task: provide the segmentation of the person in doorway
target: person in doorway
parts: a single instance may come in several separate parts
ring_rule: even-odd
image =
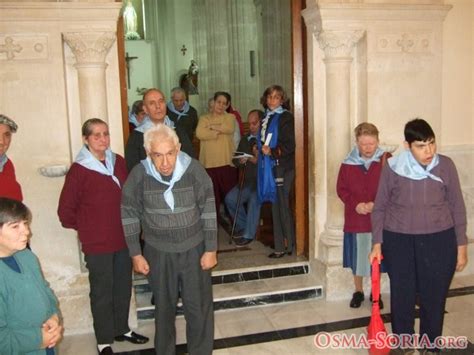
[[[9,148],[13,133],[17,132],[18,126],[14,121],[8,117],[0,113],[0,197],[6,197],[22,201],[23,199],[22,189],[16,178],[15,169],[13,164],[6,154]]]
[[[201,116],[196,131],[196,135],[200,142],[200,153],[199,160],[213,181],[216,210],[219,215],[221,202],[224,202],[225,196],[235,185],[237,181],[237,170],[232,165],[232,158],[234,150],[234,146],[232,138],[235,127],[234,123],[235,117],[225,111],[228,105],[227,96],[222,92],[216,92],[214,96],[214,104],[212,113]]]
[[[51,289],[43,277],[37,258],[26,246],[30,235],[30,227],[31,213],[23,203],[17,200],[0,197],[0,353],[8,354],[55,355],[55,345],[61,340],[63,328],[59,317],[58,302]]]
[[[164,124],[173,128],[175,128],[173,121],[165,114],[167,113],[165,95],[159,89],[153,88],[147,90],[143,96],[143,108],[147,116],[145,118],[141,125],[134,130],[130,135],[125,148],[125,158],[128,171],[132,170],[134,166],[138,164],[142,160],[146,158],[146,153],[143,144],[143,135],[146,130],[158,124]],[[186,134],[179,130],[177,132],[184,151],[191,156],[194,156],[194,150],[191,142]]]
[[[177,87],[172,89],[171,94],[171,100],[167,104],[167,114],[169,118],[173,121],[177,131],[180,130],[184,132],[188,137],[190,142],[192,142],[194,138],[195,132],[198,122],[198,115],[196,109],[190,105],[186,98],[186,94],[183,88]]]
[[[295,247],[295,236],[293,216],[289,201],[290,191],[293,187],[295,175],[295,149],[294,120],[293,116],[289,111],[289,101],[283,88],[277,84],[267,88],[264,92],[261,99],[265,112],[261,125],[259,137],[257,141],[259,150],[258,167],[258,180],[257,189],[260,202],[268,201],[272,202],[272,211],[274,242],[275,251],[268,256],[271,258],[281,258],[286,254],[291,255]]]
[[[121,222],[120,205],[123,185],[128,175],[124,159],[111,151],[109,129],[105,122],[97,118],[92,118],[83,123],[82,130],[84,144],[67,174],[59,200],[58,215],[63,227],[76,230],[85,256],[86,266],[89,271],[90,299],[94,330],[100,354],[113,354],[111,345],[114,341],[128,341],[135,344],[147,343],[148,338],[129,330],[128,321],[132,282],[132,263],[129,255]]]
[[[161,355],[175,354],[176,338],[175,322],[177,301],[180,294],[183,303],[184,313],[187,324],[186,332],[188,353],[204,355],[212,353],[213,346],[214,328],[211,270],[217,263],[217,225],[212,182],[199,162],[180,151],[180,145],[176,133],[170,128],[164,125],[156,125],[145,132],[144,140],[148,157],[132,170],[123,189],[122,202],[122,222],[135,271],[147,275],[155,300],[155,352]],[[142,230],[145,244],[142,252],[139,240]]]
[[[257,138],[260,126],[260,122],[263,117],[263,112],[259,110],[251,110],[248,115],[249,133],[243,136],[239,144],[237,151],[251,155],[253,157],[234,158],[235,165],[244,170],[244,180],[241,185],[237,185],[225,196],[225,204],[236,226],[236,233],[235,244],[239,246],[243,246],[250,243],[254,240],[260,217],[260,205],[257,194],[257,164],[258,158]]]
[[[437,353],[441,350],[435,341],[442,333],[446,299],[451,281],[455,271],[462,271],[467,263],[466,211],[456,167],[450,158],[437,153],[435,135],[430,125],[423,119],[417,118],[408,122],[404,127],[405,149],[400,154],[387,160],[387,166],[383,169],[372,213],[373,246],[369,261],[376,259],[380,262],[383,257],[390,281],[391,301],[391,316],[392,332],[397,335],[414,335],[415,311],[415,301],[418,293],[420,303],[420,323],[419,336],[428,338],[430,343],[426,350]]]
[[[131,132],[138,127],[142,123],[146,116],[146,114],[143,108],[143,100],[138,100],[133,103],[133,104],[131,109],[129,113],[129,131]]]
[[[376,126],[367,122],[363,122],[354,129],[356,144],[341,165],[336,186],[337,194],[344,204],[344,219],[343,267],[352,269],[354,280],[355,291],[350,302],[350,308],[359,308],[364,300],[363,281],[364,276],[370,276],[370,265],[367,257],[371,250],[372,243],[371,224],[370,220],[382,167],[388,156],[379,146],[379,133]],[[380,310],[383,308],[383,301],[379,299]]]

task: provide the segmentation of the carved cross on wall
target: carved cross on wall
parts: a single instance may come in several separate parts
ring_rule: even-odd
[[[127,75],[127,79],[128,89],[130,89],[130,62],[135,59],[138,59],[138,57],[136,56],[133,57],[129,56],[128,52],[126,52],[126,58],[125,56],[126,63]]]
[[[7,59],[7,60],[11,60],[15,57],[14,52],[18,53],[21,52],[23,48],[19,45],[17,44],[13,44],[13,39],[10,37],[6,37],[5,40],[5,44],[1,44],[0,47],[0,53],[6,53]]]
[[[185,56],[187,49],[185,45],[183,44],[181,49],[179,50],[181,51],[183,56]]]

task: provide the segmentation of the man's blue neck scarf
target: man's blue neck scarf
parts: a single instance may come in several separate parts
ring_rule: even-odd
[[[85,144],[79,152],[75,160],[76,163],[86,168],[97,172],[103,175],[111,176],[114,182],[120,187],[121,187],[120,183],[118,179],[114,174],[114,168],[116,157],[114,153],[108,148],[105,152],[105,165],[94,156],[89,150]]]
[[[257,140],[258,149],[260,153],[258,157],[257,188],[258,199],[260,203],[267,201],[274,203],[276,197],[276,187],[275,178],[273,172],[273,168],[277,162],[270,156],[265,155],[261,153],[261,149],[269,133],[273,134],[268,146],[272,149],[276,148],[278,140],[279,121],[282,113],[286,110],[279,107],[272,111],[267,111],[264,121],[266,122],[264,128],[262,120],[262,126],[259,131],[259,136],[262,138]],[[270,115],[273,118],[270,120]]]
[[[2,154],[4,155],[0,155],[0,173],[4,171],[3,170],[5,165],[8,160],[8,159],[6,155],[7,154]]]
[[[190,108],[188,101],[185,101],[182,111],[178,111],[175,107],[172,101],[169,101],[167,104],[167,108],[172,112],[179,116],[177,118],[178,122],[179,120],[182,116],[187,116],[187,114]]]
[[[173,194],[172,189],[175,183],[179,181],[182,177],[191,163],[192,159],[190,156],[185,153],[180,151],[178,154],[175,167],[170,181],[166,181],[157,170],[152,160],[148,157],[140,162],[144,167],[147,174],[152,177],[159,182],[163,184],[168,186],[164,193],[164,197],[165,201],[172,211],[174,211],[174,203],[175,203]]]
[[[406,149],[398,155],[394,157],[388,159],[388,164],[393,171],[398,175],[414,180],[422,180],[428,178],[430,178],[443,184],[443,180],[439,177],[432,174],[431,170],[439,164],[439,155],[435,154],[430,164],[425,168],[416,160],[410,150]]]
[[[369,171],[370,165],[374,162],[379,162],[384,152],[382,149],[378,148],[376,150],[372,157],[365,159],[360,155],[360,152],[357,146],[354,146],[354,147],[344,160],[342,164],[353,165],[363,165],[367,171],[368,169]]]
[[[142,122],[135,130],[139,132],[143,133],[147,130],[155,125],[155,123],[150,119],[148,115],[147,115]],[[174,129],[175,127],[174,122],[170,120],[168,116],[165,116],[163,123],[167,126]]]

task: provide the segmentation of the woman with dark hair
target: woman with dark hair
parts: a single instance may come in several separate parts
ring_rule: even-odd
[[[237,172],[236,168],[232,166],[232,158],[234,150],[234,144],[232,139],[235,127],[234,124],[235,117],[225,111],[229,103],[225,92],[216,92],[214,95],[213,111],[200,117],[196,131],[196,136],[200,141],[200,149],[199,160],[205,168],[213,183],[216,207],[216,211],[219,216],[220,203],[223,202],[226,195],[235,185],[237,180]]]
[[[295,247],[295,236],[293,216],[289,201],[290,192],[293,187],[295,175],[295,149],[294,120],[293,116],[289,111],[289,99],[281,86],[273,85],[265,90],[261,99],[261,103],[266,111],[261,124],[259,139],[257,139],[258,146],[260,153],[258,159],[258,180],[257,189],[260,202],[269,201],[273,203],[272,208],[274,243],[275,251],[268,256],[272,258],[281,258],[286,254],[291,255]]]
[[[54,349],[57,343],[62,337],[62,328],[59,317],[58,303],[56,298],[43,276],[36,256],[26,247],[30,233],[30,225],[31,213],[21,201],[0,197],[0,353],[8,354],[54,355]]]
[[[113,354],[111,346],[113,341],[127,341],[137,344],[146,343],[149,339],[129,330],[128,319],[131,291],[132,264],[127,247],[122,226],[120,209],[122,188],[127,176],[127,170],[124,158],[111,151],[108,124],[97,118],[92,118],[83,123],[82,130],[84,144],[67,174],[59,201],[58,214],[63,227],[76,230],[85,256],[86,266],[89,270],[90,298],[94,329],[100,354]]]
[[[13,163],[6,155],[12,139],[12,134],[16,132],[18,128],[17,124],[10,118],[0,113],[0,196],[11,198],[21,201],[23,200],[22,190],[20,185],[16,179],[15,170]]]
[[[133,104],[131,109],[129,113],[129,131],[131,132],[136,128],[142,123],[146,116],[146,114],[143,108],[143,100],[138,100],[133,103]]]
[[[388,159],[388,165],[383,169],[372,215],[373,248],[369,258],[371,262],[375,258],[380,262],[382,254],[390,280],[392,333],[399,335],[403,334],[414,335],[415,297],[419,294],[420,310],[420,327],[419,334],[425,341],[425,347],[434,353],[440,350],[435,340],[442,332],[445,303],[450,284],[455,271],[462,271],[467,263],[466,210],[455,165],[447,156],[437,154],[435,135],[429,124],[423,120],[418,118],[408,122],[404,128],[405,150],[395,157]]]

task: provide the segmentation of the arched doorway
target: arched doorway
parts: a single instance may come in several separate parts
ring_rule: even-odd
[[[305,0],[290,0],[291,16],[291,90],[287,89],[292,94],[293,104],[293,111],[295,118],[296,152],[296,168],[294,210],[296,227],[297,249],[297,255],[305,255],[307,258],[309,254],[309,244],[308,225],[309,221],[308,210],[308,174],[307,119],[307,98],[305,81],[306,73],[306,45],[304,24],[301,16],[301,12],[305,6]],[[128,134],[127,73],[127,67],[125,43],[124,36],[118,36],[118,46],[120,62],[121,82],[121,98],[124,142],[128,139]],[[118,24],[117,33],[124,33],[123,26],[123,17],[121,17]]]

